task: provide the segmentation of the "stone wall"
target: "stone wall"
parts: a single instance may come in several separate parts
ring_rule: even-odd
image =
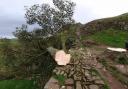
[[[64,75],[66,78],[64,86],[66,87],[60,88],[55,88],[58,89],[103,89],[104,85],[105,87],[105,82],[103,78],[100,74],[97,69],[103,68],[103,66],[99,64],[98,63],[96,59],[96,57],[94,57],[94,56],[90,54],[90,52],[84,49],[80,48],[81,49],[73,49],[69,51],[71,52],[69,52],[72,56],[72,58],[69,64],[65,66],[60,66],[56,67],[56,69],[54,71],[55,74],[58,75]],[[57,82],[55,83],[54,84],[60,84]],[[49,89],[51,88],[47,88],[45,89]],[[54,85],[56,86],[58,85]]]

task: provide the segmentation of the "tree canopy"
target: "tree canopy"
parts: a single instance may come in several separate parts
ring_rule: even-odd
[[[50,6],[49,4],[44,4],[40,5],[38,4],[34,5],[29,8],[25,9],[27,10],[25,16],[26,20],[29,25],[36,24],[37,24],[42,28],[32,32],[35,34],[37,34],[38,38],[40,35],[40,37],[44,36],[53,35],[57,33],[58,31],[62,30],[62,27],[68,24],[70,24],[74,22],[74,20],[72,19],[74,11],[75,4],[73,2],[66,0],[53,0],[53,2],[54,6]]]

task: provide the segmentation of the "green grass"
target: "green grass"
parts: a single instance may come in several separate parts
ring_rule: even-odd
[[[0,89],[37,89],[36,86],[33,81],[27,80],[3,80],[1,81],[0,82]]]
[[[123,47],[124,49],[125,44],[124,46],[125,43],[128,39],[128,32],[120,30],[110,29],[106,30],[104,30],[96,33],[86,38],[86,39],[90,39],[95,41],[96,42],[100,44],[104,44],[109,46],[118,47]]]
[[[58,82],[61,84],[59,85],[64,85],[66,77],[63,75],[54,75],[54,77],[57,81],[58,79]]]
[[[8,39],[8,41],[4,41],[0,39],[0,49],[3,45],[8,44],[13,47],[20,45],[19,44],[18,40],[16,39]]]
[[[17,39],[11,39],[11,44],[14,45],[18,45],[19,44]]]

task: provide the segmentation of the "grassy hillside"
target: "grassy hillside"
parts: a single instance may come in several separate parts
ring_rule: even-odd
[[[123,47],[124,49],[125,45],[125,42],[128,41],[128,13],[126,13],[118,16],[106,18],[95,20],[88,23],[82,26],[80,30],[81,36],[81,37],[83,40],[87,39],[92,40],[100,44],[104,44],[109,46],[118,47]]]
[[[94,34],[84,38],[87,39],[92,40],[100,44],[104,44],[109,46],[118,47],[125,47],[125,42],[128,41],[128,32],[120,30],[112,29],[108,29],[106,30],[100,31],[96,33],[94,33]]]

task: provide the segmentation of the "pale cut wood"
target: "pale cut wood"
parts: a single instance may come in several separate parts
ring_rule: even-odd
[[[70,54],[67,54],[63,51],[65,50],[59,50],[52,47],[48,47],[50,48],[47,48],[49,52],[54,58],[58,65],[66,65],[70,62],[71,56]]]
[[[121,52],[126,52],[128,50],[121,48],[116,48],[108,47],[107,49],[112,51]]]

